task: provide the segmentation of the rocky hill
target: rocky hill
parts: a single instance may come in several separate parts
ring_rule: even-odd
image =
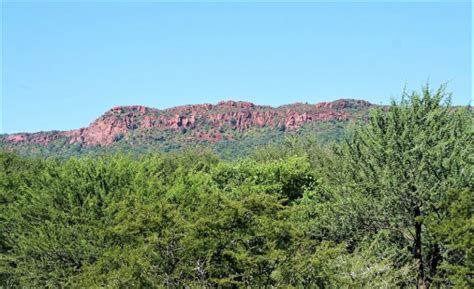
[[[246,138],[262,139],[269,138],[269,142],[273,141],[285,134],[292,133],[300,133],[305,128],[313,127],[316,133],[321,126],[329,129],[339,127],[351,120],[360,120],[373,105],[364,100],[342,99],[336,101],[313,104],[299,103],[277,107],[256,105],[250,102],[234,101],[225,101],[214,104],[186,105],[162,110],[141,106],[120,106],[112,108],[93,122],[88,127],[67,131],[56,131],[32,133],[19,133],[0,136],[0,144],[3,148],[28,152],[49,150],[55,153],[60,147],[63,152],[73,149],[89,150],[96,147],[155,147],[162,150],[171,147],[179,148],[187,144],[205,144],[216,145],[225,141],[235,143]],[[273,139],[268,135],[274,135]]]

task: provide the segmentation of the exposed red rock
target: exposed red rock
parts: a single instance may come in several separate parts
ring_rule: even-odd
[[[46,145],[55,140],[65,138],[70,144],[79,143],[87,146],[98,145],[109,145],[123,138],[127,138],[133,130],[171,130],[177,133],[184,133],[188,131],[194,131],[185,139],[201,141],[205,140],[213,142],[232,137],[223,135],[222,131],[226,128],[242,132],[253,127],[269,127],[274,128],[278,127],[288,130],[296,130],[306,123],[318,121],[342,121],[347,120],[351,117],[351,113],[348,109],[372,106],[369,102],[362,100],[341,100],[330,102],[324,102],[313,105],[309,104],[296,104],[283,106],[275,108],[268,106],[260,106],[249,102],[237,101],[222,101],[215,105],[209,104],[187,105],[161,110],[140,106],[118,106],[111,109],[92,123],[88,127],[69,131],[57,131],[42,133],[24,133],[8,135],[3,139],[11,143],[21,143],[26,142]]]
[[[20,134],[16,134],[14,135],[10,135],[6,137],[6,140],[13,142],[23,142],[27,140],[27,137],[24,135]]]

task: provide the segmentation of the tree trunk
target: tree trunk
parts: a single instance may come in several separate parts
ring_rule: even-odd
[[[436,275],[439,264],[443,261],[443,258],[441,254],[439,245],[438,244],[434,244],[431,254],[430,271],[430,275],[427,279],[428,287],[430,286],[434,276]]]
[[[420,207],[416,206],[414,210],[415,225],[415,229],[414,252],[414,258],[417,264],[417,287],[422,289],[427,288],[424,271],[424,266],[422,252],[422,224],[420,220],[421,214]]]

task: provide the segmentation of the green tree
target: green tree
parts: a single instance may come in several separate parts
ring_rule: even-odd
[[[474,270],[474,197],[472,189],[466,188],[461,190],[455,190],[451,189],[446,192],[446,197],[438,205],[438,213],[427,220],[426,225],[433,233],[435,239],[441,247],[440,252],[442,256],[439,268],[439,273],[435,276],[433,284],[442,285],[447,281],[456,288],[465,288],[474,286],[473,274]]]
[[[341,186],[339,190],[347,200],[343,202],[350,206],[359,230],[373,233],[379,230],[389,230],[404,239],[397,242],[412,252],[411,258],[417,266],[417,287],[428,287],[437,272],[442,259],[441,245],[433,237],[433,232],[424,224],[427,218],[434,218],[436,222],[440,222],[441,218],[435,218],[449,189],[470,187],[472,179],[472,164],[468,161],[472,152],[473,137],[469,111],[450,107],[450,97],[446,94],[444,86],[433,92],[426,85],[420,94],[416,92],[404,96],[401,102],[395,102],[385,111],[381,109],[373,111],[368,125],[358,128],[337,147],[335,154],[339,165],[333,166],[332,175]]]
[[[444,248],[439,239],[434,238],[432,228],[427,226],[427,218],[432,223],[442,222],[441,206],[446,197],[446,192],[451,189],[468,189],[472,193],[473,169],[472,165],[473,141],[471,112],[466,109],[450,107],[450,96],[445,91],[445,86],[441,86],[437,91],[431,91],[427,85],[420,93],[405,94],[400,102],[393,102],[390,107],[377,109],[371,115],[368,125],[356,128],[335,150],[335,161],[328,170],[328,175],[337,191],[338,214],[342,212],[343,227],[346,234],[355,233],[351,240],[357,243],[368,236],[387,232],[387,242],[399,248],[398,263],[411,262],[416,268],[417,275],[416,282],[417,286],[423,288],[428,287],[439,271],[439,265],[443,262]]]

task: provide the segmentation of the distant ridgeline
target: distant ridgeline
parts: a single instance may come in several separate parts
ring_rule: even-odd
[[[112,108],[86,127],[69,131],[57,131],[30,133],[19,133],[0,136],[0,148],[11,150],[27,155],[47,156],[51,155],[70,156],[82,154],[125,150],[134,153],[144,153],[152,151],[171,151],[191,147],[209,147],[224,158],[243,155],[258,146],[280,143],[287,135],[298,135],[312,137],[322,144],[338,140],[345,127],[350,123],[366,119],[369,109],[376,106],[364,100],[342,99],[337,101],[314,104],[299,103],[277,107],[255,105],[249,102],[235,101],[223,101],[214,105],[210,104],[188,105],[161,110],[142,106],[120,106]]]

